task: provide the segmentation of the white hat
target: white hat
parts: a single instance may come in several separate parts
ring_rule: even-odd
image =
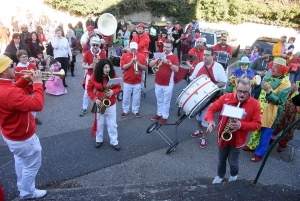
[[[282,34],[281,37],[286,37],[287,39],[287,34]]]
[[[130,45],[130,49],[136,49],[137,51],[138,47],[138,44],[135,42],[131,42]]]

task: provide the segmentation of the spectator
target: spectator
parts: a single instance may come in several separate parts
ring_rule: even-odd
[[[191,42],[191,46],[192,48],[195,47],[196,44],[195,43],[198,38],[201,38],[201,34],[199,29],[196,29],[195,32],[194,36],[192,35],[193,36],[193,40]]]
[[[168,38],[170,41],[174,41],[172,39],[172,34],[173,26],[171,22],[169,21],[168,20],[167,25],[165,28],[167,30]]]
[[[280,39],[280,42],[276,43],[273,47],[272,54],[274,57],[274,61],[277,58],[285,58],[283,59],[287,60],[292,56],[288,56],[285,51],[285,45],[287,37],[287,35],[285,34],[283,34]]]
[[[37,53],[44,50],[44,46],[43,45],[38,38],[38,36],[36,32],[32,32],[31,35],[31,37],[26,44],[30,50],[31,52],[31,56],[35,58],[37,58]]]
[[[52,38],[51,42],[53,49],[54,57],[61,65],[61,70],[62,68],[65,72],[66,75],[67,73],[67,68],[69,60],[68,57],[70,57],[70,62],[72,62],[72,55],[68,40],[64,37],[62,35],[62,30],[59,28],[57,28],[55,32],[56,36]],[[68,86],[65,81],[65,77],[63,80],[63,83],[66,88]]]
[[[19,33],[15,33],[12,35],[12,39],[8,46],[6,47],[5,52],[9,52],[13,61],[13,62],[17,64],[19,61],[16,55],[16,52],[20,49],[22,49],[26,51],[29,57],[31,56],[31,53],[29,49],[26,44],[22,43],[21,40],[21,35]]]
[[[183,33],[180,39],[181,41],[181,46],[183,56],[184,54],[188,54],[188,53],[191,48],[191,44],[192,38],[191,31],[189,30],[188,29],[184,35]]]
[[[88,17],[88,18],[86,22],[86,28],[90,26],[91,26],[95,27],[95,23],[92,19],[91,13]]]
[[[80,43],[81,38],[84,32],[83,30],[83,26],[81,21],[80,21],[76,24],[75,29],[75,31],[78,44],[78,48],[80,52],[81,54],[82,52],[82,47]]]
[[[195,20],[197,19],[192,19],[192,23],[194,23],[193,29],[195,29],[193,30],[199,29],[199,25],[198,21]]]
[[[124,24],[120,30],[119,30],[118,34],[121,34],[122,44],[123,47],[126,47],[129,42],[130,36],[130,32],[128,31],[126,26]]]
[[[257,44],[255,44],[253,49],[251,53],[251,55],[249,59],[252,64],[258,57],[259,59],[260,46]]]
[[[15,33],[19,33],[20,32],[19,28],[18,21],[17,21],[15,16],[12,16],[11,19],[11,23],[13,32]]]
[[[250,46],[246,46],[245,49],[245,50],[241,55],[240,60],[242,57],[246,57],[250,58],[251,56],[251,47]]]
[[[167,36],[167,31],[166,29],[162,29],[161,32],[161,36],[157,38],[159,39],[157,40],[156,44],[158,48],[158,52],[163,52],[163,45],[166,41],[170,41],[169,40]]]
[[[58,26],[57,28],[61,29],[62,33],[62,36],[65,37],[64,28],[63,29],[64,25],[63,27],[63,22],[61,21]]]
[[[288,67],[289,67],[290,77],[290,81],[293,85],[294,84],[298,81],[300,81],[300,73],[299,69],[300,61],[300,52],[299,52],[293,56],[290,63]]]
[[[51,23],[51,22],[48,16],[43,12],[42,12],[41,16],[40,14],[38,25],[42,27],[44,30],[48,29]]]
[[[127,23],[125,21],[123,17],[118,24],[117,28],[117,32],[119,32],[119,31],[122,27],[124,24],[127,28]]]
[[[8,28],[0,21],[0,53],[2,53],[2,55],[5,51],[5,49],[8,43],[9,43],[9,39],[10,33]]]
[[[76,32],[71,23],[68,24],[68,29],[69,29],[74,33],[71,33],[75,36],[76,36]]]
[[[42,43],[43,45],[43,43],[47,43],[47,39],[46,38],[42,27],[41,26],[37,26],[36,32],[38,36],[38,38],[41,44]]]
[[[149,58],[152,58],[153,57],[153,53],[156,52],[156,42],[158,38],[159,31],[158,27],[153,20],[152,22],[151,20],[151,25],[149,27],[149,31],[150,41],[149,48],[150,54]]]
[[[130,33],[134,30],[136,30],[136,26],[134,24],[133,25],[131,20],[128,20],[127,29]]]
[[[31,35],[30,31],[29,33],[28,30],[28,26],[25,24],[24,23],[21,27],[21,42],[26,44],[27,43],[27,39],[29,39]]]
[[[70,63],[71,71],[71,76],[74,77],[75,77],[74,73],[74,69],[76,60],[76,50],[78,50],[78,43],[76,38],[71,29],[68,29],[67,32],[66,39],[67,37],[70,47],[70,48],[72,52],[72,59]]]
[[[95,20],[95,29],[98,29],[98,21],[101,15],[100,13]]]
[[[130,42],[132,39],[132,38],[138,34],[136,30],[133,30],[131,33],[130,38]]]
[[[181,38],[180,40],[182,33],[183,35],[183,29],[178,21],[177,23],[176,21],[175,26],[174,28],[173,26],[172,33],[172,40],[170,41],[173,41],[173,49],[172,51],[173,53],[176,47],[177,51],[178,60],[181,61]]]

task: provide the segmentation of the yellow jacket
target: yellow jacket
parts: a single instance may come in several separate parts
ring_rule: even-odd
[[[281,58],[282,52],[282,47],[285,45],[280,42],[279,42],[277,43],[273,46],[272,54],[274,58],[274,60],[279,57],[280,58]],[[287,55],[287,58],[285,58],[287,62],[288,64],[291,57],[290,55]]]

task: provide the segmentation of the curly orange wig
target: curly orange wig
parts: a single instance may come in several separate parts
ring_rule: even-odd
[[[279,65],[281,66],[279,67],[277,72],[282,74],[285,75],[288,73],[289,69],[289,67],[283,65]],[[273,60],[272,62],[269,63],[269,69],[272,69],[274,64]]]

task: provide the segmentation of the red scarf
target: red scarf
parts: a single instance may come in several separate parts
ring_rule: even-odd
[[[174,28],[178,31],[183,28],[180,26],[178,28],[176,27]]]

